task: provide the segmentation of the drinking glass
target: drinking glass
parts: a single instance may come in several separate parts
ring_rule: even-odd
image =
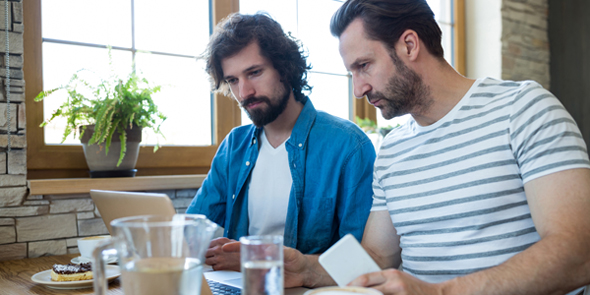
[[[242,285],[242,294],[247,295],[283,295],[284,291],[283,286],[284,279],[283,260],[283,236],[246,236],[240,238],[241,247],[240,251],[241,259]]]
[[[121,282],[125,295],[145,295],[156,294],[199,295],[201,290],[204,255],[209,245],[217,225],[209,220],[203,215],[177,214],[172,216],[157,215],[128,217],[113,220],[111,224],[113,232],[113,238],[108,242],[103,243],[95,249],[93,266],[95,294],[101,295],[106,294],[107,286],[105,275],[106,262],[113,254],[113,245],[116,250],[121,270]]]

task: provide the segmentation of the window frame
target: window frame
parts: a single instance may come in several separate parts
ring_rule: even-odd
[[[43,104],[34,101],[35,96],[43,90],[42,67],[41,0],[28,0],[23,2],[24,26],[24,64],[23,68],[27,91],[25,95],[27,130],[27,159],[28,179],[88,177],[88,170],[81,145],[47,145],[44,141],[44,129],[39,127],[43,120]],[[207,146],[185,147],[176,147],[166,146],[153,153],[152,146],[141,146],[137,163],[138,176],[149,175],[205,174],[209,171],[211,162],[221,141],[235,127],[241,125],[241,111],[234,99],[215,92],[213,102],[213,145]],[[455,64],[460,74],[465,74],[464,33],[464,0],[453,0],[454,10],[454,38]],[[212,20],[215,24],[231,13],[239,11],[239,0],[209,0],[212,12]],[[352,114],[361,118],[369,118],[376,121],[376,109],[363,99],[357,99],[350,97],[352,108]],[[349,74],[349,87],[353,86]]]

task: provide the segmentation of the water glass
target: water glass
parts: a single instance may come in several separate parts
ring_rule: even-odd
[[[241,257],[242,287],[242,294],[247,295],[283,295],[284,291],[283,285],[284,281],[283,258],[283,236],[246,236],[240,238],[241,247],[240,251]]]

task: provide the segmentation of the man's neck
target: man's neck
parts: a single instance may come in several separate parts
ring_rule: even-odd
[[[417,123],[422,126],[427,126],[433,124],[442,118],[454,108],[469,90],[476,80],[466,78],[458,73],[446,62],[435,61],[432,65],[437,70],[427,70],[420,73],[425,84],[429,86],[430,90],[430,95],[433,101],[426,110],[412,114]]]
[[[304,105],[302,103],[295,100],[293,93],[290,94],[289,100],[285,109],[282,114],[277,117],[274,121],[264,126],[264,131],[267,138],[272,147],[275,148],[277,147],[287,140],[291,135],[292,130],[302,110]]]

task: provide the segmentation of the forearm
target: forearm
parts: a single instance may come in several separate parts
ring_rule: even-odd
[[[547,236],[537,243],[526,250],[516,255],[502,264],[492,268],[448,281],[440,284],[444,294],[564,294],[577,288],[590,283],[590,249],[588,249],[588,237],[572,239],[572,232],[567,234]]]
[[[305,287],[314,288],[333,285],[336,285],[335,281],[331,277],[320,264],[318,260],[320,255],[304,255],[307,261],[308,266],[304,272],[303,286]]]

